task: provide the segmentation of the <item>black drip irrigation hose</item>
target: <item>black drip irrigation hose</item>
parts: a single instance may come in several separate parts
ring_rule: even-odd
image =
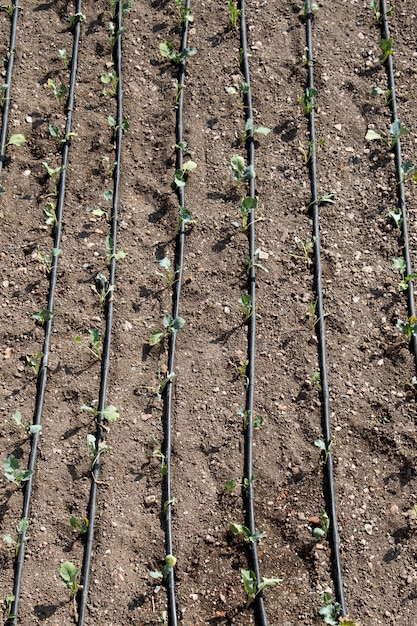
[[[403,165],[401,144],[399,137],[394,146],[396,178],[398,200],[402,218],[402,226],[401,231],[403,243],[403,252],[406,265],[406,276],[412,275],[412,265],[409,241],[407,211],[406,207],[404,178],[402,170]],[[388,86],[390,90],[392,122],[399,122],[396,95],[393,58],[391,53],[386,60],[386,66],[388,77]],[[384,39],[390,39],[390,33],[388,24],[386,0],[380,0],[381,26],[381,34]],[[408,283],[408,310],[410,317],[416,315],[414,287],[414,283],[411,279]],[[413,352],[416,369],[417,369],[417,336],[412,334],[410,346]]]
[[[165,547],[166,555],[173,555],[172,506],[173,499],[171,490],[172,474],[171,464],[172,450],[172,424],[173,384],[172,379],[175,373],[176,332],[172,332],[169,339],[169,350],[167,375],[169,379],[165,389],[164,408],[164,450],[166,469],[164,485],[165,533]],[[173,286],[172,318],[176,319],[179,314],[180,297],[182,285],[184,250],[186,233],[184,220],[180,218],[176,243],[175,256],[176,279]],[[179,64],[178,79],[178,94],[176,120],[176,170],[183,170],[183,101],[186,67],[186,55]],[[167,582],[168,617],[170,626],[177,626],[178,622],[174,566],[168,571]],[[189,21],[185,20],[183,24],[180,54],[187,48]],[[180,186],[177,191],[180,208],[185,207],[185,186]],[[186,0],[185,11],[190,13],[190,0]]]
[[[115,7],[116,38],[113,50],[113,58],[115,66],[115,71],[118,79],[116,97],[117,102],[115,148],[115,167],[113,173],[113,193],[112,216],[110,228],[111,234],[112,246],[109,273],[108,294],[106,301],[105,324],[105,332],[102,351],[100,384],[97,411],[96,448],[98,451],[102,443],[104,430],[103,415],[105,408],[111,356],[111,340],[114,306],[113,295],[115,286],[118,212],[120,189],[121,161],[123,130],[123,96],[122,73],[122,42],[121,38],[122,28],[123,3],[119,1]],[[95,515],[100,471],[100,454],[95,459],[91,472],[92,476],[88,512],[88,518],[89,522],[84,553],[82,572],[82,587],[78,610],[78,626],[83,626],[86,616],[91,568],[92,553],[94,540]]]
[[[248,279],[248,290],[251,300],[252,314],[248,321],[248,364],[246,373],[248,381],[246,397],[246,403],[247,427],[245,431],[245,449],[244,476],[247,480],[247,489],[243,489],[245,497],[247,525],[252,536],[256,534],[254,507],[253,464],[253,433],[254,429],[253,420],[255,379],[256,335],[256,285],[255,256],[255,209],[251,209],[248,217],[249,227],[248,231],[250,267]],[[245,96],[247,119],[252,120],[250,127],[246,134],[246,143],[248,159],[248,164],[255,172],[255,149],[253,127],[253,111],[249,67],[245,7],[245,0],[241,0],[240,5],[241,67],[245,82],[248,86]],[[261,626],[268,626],[268,621],[264,601],[263,592],[256,595],[255,605],[258,621]],[[261,583],[261,579],[257,545],[254,540],[250,546],[252,565],[256,577],[257,587]],[[249,197],[256,199],[255,177],[251,177],[249,181]]]
[[[9,114],[10,108],[11,86],[13,67],[15,55],[17,30],[17,25],[19,9],[19,0],[14,0],[11,6],[13,7],[13,13],[11,23],[11,29],[9,50],[9,54],[7,63],[6,80],[5,85],[7,85],[6,89],[2,97],[4,101],[2,113],[2,124],[0,136],[0,179],[1,177],[5,155]]]
[[[67,115],[65,131],[66,140],[63,146],[61,164],[62,170],[59,182],[56,212],[57,220],[54,237],[54,248],[60,249],[62,234],[62,222],[65,196],[66,172],[68,162],[72,121],[72,115],[74,104],[80,33],[81,23],[77,22],[74,27],[74,34],[69,93],[67,105]],[[41,425],[48,373],[48,364],[53,323],[52,317],[45,322],[45,334],[43,346],[43,354],[40,365],[37,382],[37,389],[33,421],[33,425]],[[11,610],[12,617],[8,620],[7,625],[17,624],[17,620],[21,587],[21,582],[24,562],[26,530],[19,535],[18,540],[20,547],[16,561],[13,593],[14,601]],[[55,293],[58,275],[58,256],[54,256],[52,261],[47,309],[53,314]],[[25,484],[24,491],[24,497],[22,518],[30,519],[30,514],[34,475],[33,473]],[[40,435],[38,430],[32,436],[28,470],[35,472],[37,451]],[[81,14],[81,0],[76,1],[76,12]]]
[[[334,467],[331,446],[332,442],[331,435],[329,400],[329,386],[328,382],[323,295],[320,233],[319,204],[317,189],[317,175],[315,143],[315,116],[313,107],[309,114],[309,128],[311,143],[313,147],[310,163],[311,193],[312,200],[311,207],[313,228],[315,283],[317,302],[316,308],[318,320],[316,325],[319,350],[319,364],[321,381],[322,419],[323,436],[326,448],[325,473],[325,485],[326,503],[330,524],[330,532],[336,600],[340,605],[342,616],[346,615],[346,609],[340,553],[340,546],[337,517],[334,478]],[[308,13],[306,17],[306,28],[308,71],[308,89],[314,89],[313,53],[312,36],[312,23],[313,17],[310,0],[308,0]]]

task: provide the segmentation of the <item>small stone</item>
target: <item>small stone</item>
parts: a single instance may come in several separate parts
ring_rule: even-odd
[[[23,171],[23,176],[27,177],[31,175],[31,170],[27,169]]]
[[[149,507],[157,505],[156,504],[156,496],[154,495],[147,495],[144,500],[145,506]]]
[[[46,532],[46,527],[44,526],[40,526],[40,531],[42,532]]]
[[[133,328],[132,324],[128,321],[126,320],[123,325],[124,330],[129,331],[131,331]]]
[[[224,312],[227,316],[228,315],[232,312],[231,311],[230,307],[226,306],[224,308]]]
[[[198,600],[198,595],[193,593],[189,595],[189,598],[194,601],[194,602]]]
[[[358,32],[357,35],[358,39],[363,40],[365,36],[364,35],[362,32]]]
[[[373,533],[373,526],[370,524],[365,524],[364,527],[365,531],[368,535],[372,535]]]
[[[342,124],[338,123],[339,124],[335,124],[334,127],[336,130],[341,131],[342,129]]]
[[[209,544],[213,544],[215,543],[215,539],[214,537],[210,535],[206,535],[205,540],[205,542]]]
[[[262,260],[268,260],[269,256],[269,254],[267,252],[260,250],[258,256],[259,259]]]
[[[31,116],[27,115],[25,119],[27,123],[31,123],[30,124],[33,122],[33,118]]]

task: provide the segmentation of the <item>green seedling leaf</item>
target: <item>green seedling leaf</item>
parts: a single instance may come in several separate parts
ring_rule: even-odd
[[[11,453],[3,464],[4,474],[7,479],[16,484],[21,488],[23,483],[29,480],[34,473],[33,470],[20,470],[19,460]]]
[[[167,58],[171,60],[173,60],[177,58],[177,54],[174,45],[169,42],[165,40],[159,44],[159,51],[162,57]]]
[[[393,147],[397,142],[400,138],[410,133],[410,131],[406,128],[402,126],[400,120],[396,119],[390,126],[391,147]]]
[[[320,439],[316,439],[313,444],[320,449],[324,454],[324,464],[326,464],[331,448],[331,442],[327,447],[324,441]]]
[[[394,209],[388,212],[388,214],[397,228],[401,228],[400,227],[402,223],[402,213],[401,209]]]
[[[152,578],[156,580],[161,580],[163,579],[163,575],[161,571],[150,571],[149,574],[151,577]]]
[[[25,135],[21,134],[12,134],[7,144],[8,145],[14,145],[19,147],[23,145],[26,141]]]
[[[197,164],[194,161],[190,160],[183,164],[182,172],[192,172],[197,168]]]
[[[255,128],[254,132],[255,134],[264,135],[264,136],[269,134],[271,131],[271,129],[267,127],[263,126],[259,126]]]
[[[325,592],[322,597],[323,603],[324,601],[324,606],[319,610],[319,614],[324,618],[325,623],[331,626],[338,626],[340,623],[339,618],[341,614],[341,605],[335,601],[333,604],[331,595]]]
[[[60,569],[61,582],[63,586],[68,588],[75,595],[78,590],[77,578],[80,571],[73,563],[67,561],[61,564]]]
[[[18,409],[13,413],[12,417],[16,424],[24,429],[27,433],[32,435],[36,433],[40,433],[42,429],[42,425],[29,424],[25,424],[22,417],[21,413]]]
[[[153,346],[159,344],[163,340],[164,336],[164,332],[162,331],[156,330],[158,331],[153,331],[149,336],[148,342],[150,346]]]
[[[260,592],[267,586],[275,586],[281,583],[283,580],[276,578],[263,578],[261,582],[258,587],[256,580],[256,575],[254,571],[241,569],[242,580],[245,592],[246,592],[247,598],[246,608],[248,608],[253,601]]]
[[[229,480],[227,481],[226,482],[224,492],[227,496],[228,495],[239,485],[233,480]]]
[[[382,136],[378,133],[375,131],[371,129],[369,129],[366,134],[365,136],[365,140],[368,141],[381,140]]]
[[[403,322],[400,320],[397,321],[396,327],[401,331],[409,342],[413,336],[417,336],[417,319],[415,316],[411,316],[407,322]]]
[[[102,412],[102,417],[109,423],[113,423],[119,420],[120,414],[119,410],[114,406],[112,405],[108,405]]]
[[[392,261],[392,268],[399,271],[402,276],[404,276],[407,268],[405,259],[402,257],[398,257],[400,258],[394,258]]]
[[[73,515],[71,515],[70,520],[70,525],[77,531],[82,535],[86,534],[88,531],[89,521],[87,517],[79,518]]]
[[[384,64],[388,58],[393,53],[392,48],[393,41],[392,37],[387,39],[381,39],[380,46],[382,53],[379,58],[382,65],[383,64]]]
[[[242,173],[245,167],[245,162],[244,158],[239,155],[233,155],[231,159],[231,165],[234,172],[237,172]]]
[[[45,310],[39,311],[32,314],[32,317],[34,320],[43,324],[48,321],[52,320],[53,316],[52,312],[46,309]]]

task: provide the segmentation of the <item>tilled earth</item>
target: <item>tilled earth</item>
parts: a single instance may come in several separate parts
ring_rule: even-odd
[[[316,118],[319,196],[334,192],[337,202],[320,207],[333,448],[342,563],[348,614],[367,625],[417,625],[416,524],[413,506],[417,503],[414,363],[407,342],[395,325],[408,317],[406,293],[398,291],[400,276],[391,261],[403,254],[400,233],[387,214],[397,206],[394,158],[386,143],[365,141],[369,128],[387,136],[392,116],[383,96],[372,96],[373,87],[388,90],[386,71],[379,61],[381,34],[367,0],[336,1],[320,4],[313,23],[315,84],[318,91]],[[247,358],[247,331],[238,299],[247,291],[248,240],[240,225],[239,206],[243,192],[232,180],[230,158],[246,152],[241,142],[246,112],[228,87],[241,85],[239,30],[231,29],[226,2],[195,0],[188,44],[199,52],[188,60],[184,104],[184,136],[197,167],[186,184],[187,206],[197,223],[187,234],[180,315],[187,321],[177,340],[172,469],[175,503],[173,524],[178,606],[184,624],[255,624],[252,609],[246,610],[239,569],[249,567],[245,544],[228,533],[229,522],[245,523],[240,490],[224,495],[226,480],[242,480],[244,432],[237,410],[245,405],[245,384],[238,371]],[[258,270],[257,343],[255,405],[265,424],[255,432],[254,464],[257,527],[266,533],[259,546],[262,576],[282,578],[281,586],[265,590],[266,608],[271,626],[319,625],[323,592],[334,589],[329,545],[312,538],[312,522],[325,508],[322,459],[314,441],[322,436],[320,394],[317,387],[318,349],[310,308],[314,301],[313,272],[302,248],[312,239],[309,169],[303,153],[308,152],[308,122],[297,100],[306,87],[305,25],[299,16],[300,2],[248,1],[247,16],[255,122],[272,130],[257,140],[256,161],[258,208],[257,241],[268,273]],[[171,312],[172,293],[157,264],[163,257],[173,259],[179,207],[172,183],[175,166],[175,68],[159,56],[158,44],[167,39],[179,48],[180,34],[174,2],[133,2],[123,35],[124,116],[130,123],[123,146],[118,244],[128,255],[118,263],[108,402],[120,409],[121,417],[105,436],[111,452],[103,455],[99,492],[87,624],[105,626],[161,624],[167,593],[149,574],[163,565],[162,480],[149,436],[162,440],[163,410],[155,396],[159,368],[166,368],[166,351],[148,347],[149,333],[160,328],[163,315]],[[72,146],[70,152],[52,346],[23,578],[19,623],[23,626],[71,624],[74,616],[70,593],[60,584],[59,567],[64,560],[82,564],[83,540],[69,525],[70,515],[86,515],[91,478],[86,436],[96,430],[92,414],[80,408],[97,402],[101,364],[73,338],[80,334],[88,343],[88,328],[104,329],[104,317],[92,288],[97,272],[107,274],[105,240],[110,225],[86,207],[107,209],[103,193],[113,185],[104,157],[114,160],[113,136],[107,120],[115,114],[116,98],[103,92],[102,74],[112,71],[108,24],[112,16],[108,3],[84,2]],[[21,147],[9,146],[2,174],[1,219],[1,460],[14,453],[26,465],[31,443],[11,417],[18,409],[27,423],[33,418],[37,378],[26,362],[41,352],[44,332],[31,315],[45,307],[49,281],[38,255],[50,252],[53,239],[42,214],[52,189],[42,164],[60,165],[59,146],[48,130],[50,124],[64,129],[65,109],[48,89],[48,79],[67,84],[70,76],[57,50],[73,47],[67,18],[75,12],[71,3],[26,1],[19,16],[9,133],[23,133],[28,141]],[[400,0],[390,20],[400,122],[411,132],[402,139],[404,160],[416,161],[416,8],[413,0]],[[1,533],[14,535],[22,510],[22,492],[1,476]],[[1,548],[0,598],[12,591],[14,553],[5,542]],[[407,182],[406,195],[413,262],[417,238],[415,186]],[[11,20],[6,11],[0,12],[0,56],[6,58]]]

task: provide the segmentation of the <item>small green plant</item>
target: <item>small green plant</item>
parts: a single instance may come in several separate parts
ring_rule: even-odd
[[[105,452],[109,452],[110,448],[104,440],[102,440],[98,443],[95,435],[89,433],[87,436],[87,446],[89,451],[91,463],[92,468],[98,460],[101,455]]]
[[[242,535],[245,542],[250,543],[250,542],[255,543],[266,535],[264,531],[257,531],[253,534],[251,534],[250,529],[246,526],[231,522],[229,526],[229,530],[233,535],[237,536]]]
[[[68,91],[66,86],[62,83],[58,86],[53,79],[48,79],[47,84],[47,85],[51,90],[54,96],[58,103],[59,105],[63,99],[67,96]]]
[[[308,116],[315,107],[316,103],[315,100],[317,96],[318,91],[314,88],[307,87],[303,95],[298,97],[298,101],[301,105],[305,115]]]
[[[22,134],[12,134],[10,138],[5,147],[11,146],[13,145],[19,147],[21,147],[26,141],[26,137]]]
[[[17,557],[19,553],[20,549],[24,542],[26,542],[28,538],[25,534],[29,526],[28,518],[22,518],[19,522],[17,526],[18,539],[16,541],[10,534],[3,535],[3,541],[4,541],[13,548],[15,553],[15,557]]]
[[[407,291],[410,281],[417,279],[417,273],[413,273],[409,275],[406,275],[407,268],[405,259],[402,257],[392,259],[392,268],[398,270],[401,275],[401,280],[398,287],[398,291]]]
[[[375,19],[378,24],[382,21],[383,15],[380,10],[380,5],[379,0],[371,0],[370,5],[372,11],[373,11]],[[391,7],[385,14],[387,18],[389,17],[394,13],[395,7]]]
[[[320,449],[324,456],[324,464],[326,464],[330,453],[331,451],[332,442],[331,440],[328,446],[327,446],[325,442],[321,439],[317,439],[314,441],[314,445]]]
[[[381,39],[380,43],[380,47],[382,52],[380,56],[379,57],[381,64],[384,64],[387,60],[389,56],[393,54],[392,46],[393,42],[393,38],[389,38],[387,39]]]
[[[50,254],[45,254],[41,252],[37,253],[37,258],[43,266],[45,270],[48,275],[50,274],[56,258],[60,256],[62,252],[61,250],[56,248],[52,248]]]
[[[189,8],[183,7],[183,3],[182,0],[174,0],[177,11],[179,22],[181,24],[188,22],[192,23],[194,20],[194,18],[191,13],[191,9]]]
[[[372,97],[381,96],[383,96],[385,103],[387,106],[391,103],[392,99],[392,93],[391,89],[388,89],[384,91],[383,89],[377,86],[373,87],[373,88],[371,93]]]
[[[239,416],[243,418],[243,429],[246,430],[249,424],[249,420],[251,412],[242,408],[238,408],[240,409],[237,409],[237,413]],[[256,416],[253,420],[253,427],[256,428],[260,428],[263,424],[265,419],[261,416]],[[246,375],[245,378],[247,378]]]
[[[20,467],[19,460],[12,454],[10,454],[5,462],[3,463],[4,475],[10,481],[15,483],[21,489],[26,481],[27,482],[31,478],[34,473],[34,470],[21,470]]]
[[[108,123],[109,127],[113,130],[113,141],[117,140],[116,139],[117,133],[120,128],[123,133],[128,130],[130,126],[128,121],[127,120],[123,120],[120,125],[117,125],[116,121],[112,116],[108,116]]]
[[[156,274],[164,278],[167,284],[168,288],[171,288],[174,283],[175,279],[178,269],[171,268],[171,262],[169,258],[165,257],[158,262],[159,267],[165,271],[157,271]]]
[[[316,311],[318,300],[317,296],[309,305],[309,324],[312,331],[314,331],[315,326],[318,320],[317,316],[316,315]]]
[[[312,261],[311,256],[314,251],[314,241],[309,240],[303,241],[297,236],[295,236],[294,239],[296,243],[300,245],[304,254],[303,257],[306,264],[307,269],[310,269],[312,265]]]
[[[12,18],[14,13],[14,11],[17,7],[16,5],[12,4],[6,4],[0,6],[0,10],[2,10],[8,13],[9,17]]]
[[[168,471],[168,467],[166,464],[165,458],[166,458],[161,449],[161,447],[157,439],[152,435],[150,435],[150,439],[153,444],[153,449],[152,456],[160,460],[160,475],[166,475]]]
[[[24,422],[20,411],[16,410],[12,415],[13,419],[17,425],[24,429],[27,434],[32,435],[41,432],[42,428],[40,424],[37,425]]]
[[[236,29],[238,19],[239,19],[241,14],[241,10],[237,8],[237,6],[234,0],[229,0],[228,3],[229,15],[232,29]]]
[[[15,601],[15,595],[11,594],[7,594],[5,600],[6,611],[5,618],[6,622],[16,617],[16,615],[12,613],[12,608],[13,604]]]
[[[56,207],[55,203],[51,202],[47,202],[45,206],[42,208],[42,212],[45,219],[45,224],[48,226],[52,226],[53,229],[55,229],[58,223],[58,222],[56,214]]]
[[[66,49],[59,49],[58,52],[59,56],[64,63],[67,70],[68,69],[69,69],[70,62],[69,61],[68,55]]]
[[[47,309],[44,309],[44,310],[32,313],[32,318],[41,325],[43,325],[47,322],[52,320],[53,316],[53,313]]]
[[[414,316],[410,316],[409,320],[405,322],[398,320],[396,326],[402,333],[406,338],[410,342],[411,338],[417,336],[417,318]]]
[[[262,578],[262,582],[258,585],[257,583],[255,571],[242,569],[240,571],[241,573],[243,586],[247,597],[246,607],[247,609],[255,599],[258,594],[267,586],[275,586],[279,585],[282,581],[281,579],[275,578],[270,579],[266,578]]]
[[[106,255],[107,263],[109,266],[113,258],[117,261],[124,259],[127,255],[127,252],[125,250],[121,250],[113,252],[114,246],[114,242],[112,237],[108,235],[105,239]]]
[[[113,195],[113,191],[109,189],[103,192],[103,196],[106,203],[106,207],[105,210],[88,205],[86,207],[88,212],[97,217],[101,217],[105,216],[107,221],[110,222],[112,217],[112,211],[113,207],[112,205]],[[109,157],[103,157],[104,159]]]
[[[96,419],[101,415],[102,419],[107,421],[107,423],[114,423],[119,420],[120,414],[119,410],[113,405],[109,405],[100,412],[97,408],[86,405],[82,405],[81,408],[83,410],[88,411],[93,413]]]
[[[411,180],[413,183],[417,183],[417,172],[416,167],[411,161],[407,161],[401,164],[401,173],[402,175],[400,183],[405,183]],[[399,208],[398,210],[400,213],[401,211]]]
[[[116,24],[112,21],[108,23],[108,28],[110,36],[110,51],[112,55],[113,53],[114,47],[117,40],[126,30],[126,27],[121,27],[120,29],[116,29]]]
[[[323,593],[322,599],[324,606],[319,610],[319,614],[323,617],[325,623],[332,626],[339,626],[340,624],[339,618],[341,615],[342,609],[341,605],[337,602],[333,602],[331,594],[327,593]]]
[[[117,160],[112,161],[109,156],[103,156],[102,159],[107,169],[108,174],[110,178],[113,176],[114,168],[115,168],[117,164]]]
[[[238,186],[245,180],[250,180],[255,178],[255,171],[253,165],[246,166],[245,160],[242,156],[234,154],[230,161],[232,169],[233,178]]]
[[[188,178],[188,175],[192,172],[197,168],[197,164],[194,161],[190,160],[183,164],[182,169],[177,169],[174,174],[174,183],[177,188],[184,187]]]
[[[173,44],[165,40],[159,44],[159,51],[162,57],[168,59],[175,65],[179,65],[185,61],[185,59],[196,54],[198,49],[192,48],[186,48],[179,53],[176,50]]]
[[[248,118],[245,124],[245,131],[241,137],[242,144],[247,138],[252,137],[256,134],[266,136],[272,131],[267,127],[263,126],[259,126],[254,128],[253,120],[252,118]]]
[[[400,138],[410,133],[410,132],[406,127],[402,126],[401,122],[397,118],[390,126],[390,130],[391,148],[394,147]]]
[[[402,210],[399,208],[397,208],[390,211],[389,211],[388,215],[391,219],[394,224],[397,228],[400,228],[403,220]]]
[[[234,95],[238,95],[239,105],[244,109],[245,109],[244,102],[244,98],[247,93],[248,95],[248,93],[250,89],[250,85],[246,82],[242,82],[239,88],[240,89],[237,89],[233,86],[226,87],[225,89],[228,94]]]
[[[7,99],[8,99],[6,96],[8,88],[8,84],[2,84],[4,85],[0,85],[0,110],[2,110]]]
[[[59,129],[56,125],[50,124],[49,127],[49,132],[51,136],[55,139],[58,145],[59,149],[61,149],[62,145],[69,141],[71,137],[75,137],[79,135],[75,132],[70,132],[66,134],[63,138],[61,138]]]
[[[246,324],[252,316],[254,312],[252,302],[252,298],[250,294],[244,294],[239,300],[238,302],[242,305],[244,316],[244,323]]]
[[[58,186],[59,178],[61,174],[64,170],[66,166],[58,166],[54,168],[49,166],[47,162],[42,162],[42,166],[46,171],[53,185],[53,195],[57,197],[58,191]]]
[[[163,322],[164,330],[160,330],[154,331],[150,334],[148,342],[150,346],[160,344],[165,336],[177,333],[185,324],[185,320],[179,316],[174,319],[170,314],[166,314],[163,318]]]
[[[81,345],[93,355],[96,359],[101,360],[102,340],[102,334],[100,330],[95,328],[90,328],[88,332],[89,334],[89,342],[84,341],[82,337],[77,335],[74,340],[77,344]]]
[[[323,510],[320,514],[319,518],[320,522],[320,526],[316,525],[312,530],[313,537],[318,541],[323,540],[327,536],[330,526],[330,520],[325,510]]]
[[[80,535],[84,535],[88,532],[89,522],[88,518],[86,517],[78,518],[77,516],[71,515],[70,520],[70,524],[73,529],[77,531]]]
[[[312,141],[307,141],[306,148],[300,140],[298,143],[298,147],[303,156],[304,164],[307,165],[311,159],[313,155],[317,152],[317,147],[323,148],[325,144],[325,138],[319,138],[316,142]]]
[[[315,200],[314,200],[307,205],[307,210],[308,210],[315,205],[320,206],[327,203],[330,204],[336,204],[336,199],[335,201],[336,196],[335,192],[330,192],[326,194],[325,194],[319,198]]]
[[[254,257],[251,259],[247,259],[247,274],[249,275],[250,272],[253,267],[261,269],[266,273],[269,273],[269,269],[257,262],[257,258],[258,258],[262,251],[261,248],[257,248],[259,249],[255,250]]]
[[[72,593],[75,619],[78,622],[78,615],[76,601],[76,596],[80,588],[77,580],[80,573],[80,571],[72,562],[66,561],[61,564],[60,569],[61,584],[68,589]]]
[[[106,97],[108,95],[115,96],[117,93],[117,87],[119,82],[119,78],[115,71],[107,73],[102,74],[100,79],[102,83],[107,86],[103,89],[103,93]]]
[[[178,217],[180,228],[182,225],[195,226],[197,223],[197,221],[193,219],[190,211],[184,206],[180,206],[179,209],[178,213]]]
[[[36,376],[38,375],[43,356],[44,356],[43,352],[39,352],[35,355],[28,355],[25,357],[26,363],[29,367],[31,367],[33,371]]]
[[[164,566],[161,572],[157,570],[149,572],[151,578],[158,580],[165,580],[169,575],[174,568],[177,562],[177,558],[171,554],[167,554],[164,559]]]
[[[68,18],[68,20],[71,28],[74,28],[77,23],[83,23],[86,21],[86,17],[83,13],[79,12],[78,12]]]
[[[158,400],[158,401],[162,401],[162,395],[168,384],[176,378],[176,373],[174,372],[168,373],[164,376],[159,370],[158,375],[158,385],[156,391],[156,396]]]
[[[304,0],[303,5],[299,13],[299,16],[305,21],[307,18],[309,14],[313,14],[315,12],[319,10],[319,9],[318,5],[312,2],[311,4],[309,0]]]
[[[320,372],[317,371],[313,373],[310,379],[311,382],[314,387],[320,392],[322,391],[321,381],[321,377]]]
[[[245,196],[242,200],[239,210],[241,215],[242,221],[242,229],[246,232],[251,224],[249,221],[252,211],[256,210],[258,203],[258,199],[250,196]],[[254,221],[259,221],[264,218],[258,218]]]
[[[113,297],[114,286],[109,286],[109,283],[106,277],[103,274],[99,273],[95,276],[95,284],[91,286],[92,290],[98,295],[99,299],[99,305],[102,310],[105,306],[106,302]]]
[[[233,480],[230,480],[226,481],[225,485],[224,492],[226,495],[230,495],[234,489],[238,487],[242,487],[245,490],[247,490],[250,484],[253,484],[257,481],[253,475],[250,479],[246,478],[244,478],[243,482],[239,483]]]
[[[180,96],[182,90],[186,88],[186,84],[180,84],[176,78],[172,83],[175,91],[174,100],[174,107],[177,109]]]

